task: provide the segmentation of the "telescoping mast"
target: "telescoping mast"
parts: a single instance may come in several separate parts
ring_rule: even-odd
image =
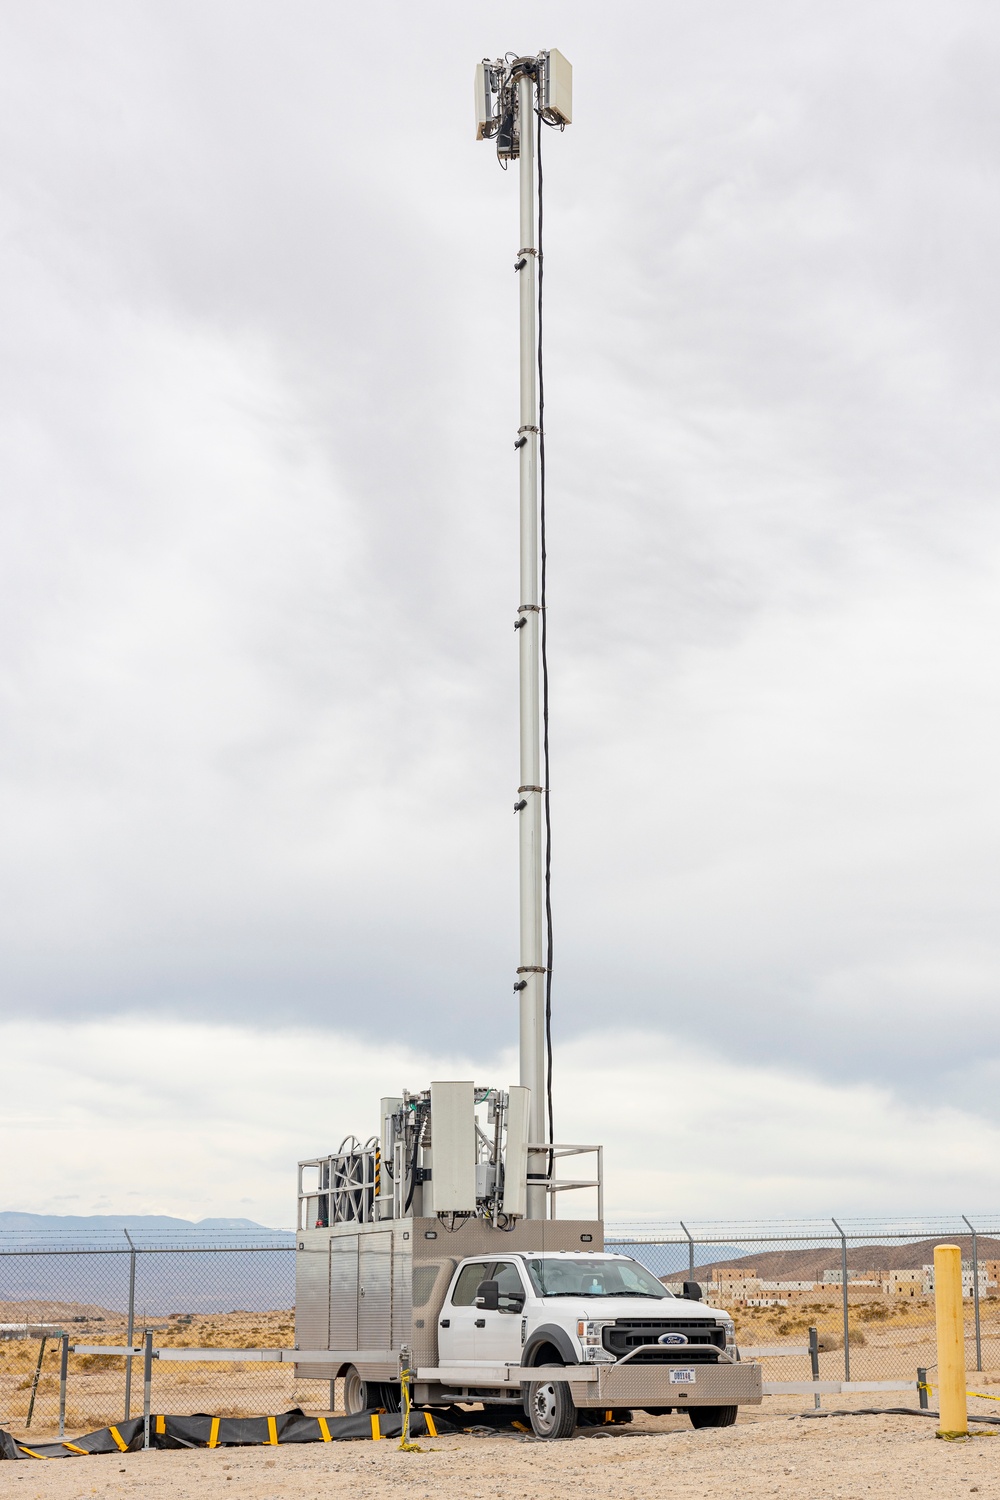
[[[572,69],[559,51],[531,56],[508,55],[476,67],[476,138],[493,141],[502,166],[518,163],[519,227],[513,263],[518,281],[520,336],[519,416],[513,444],[518,463],[520,582],[514,625],[519,657],[519,775],[514,809],[519,825],[519,952],[513,989],[519,1000],[519,1082],[504,1088],[448,1079],[380,1099],[375,1130],[366,1140],[349,1135],[335,1152],[299,1163],[296,1274],[296,1376],[344,1382],[344,1405],[350,1414],[373,1408],[398,1411],[404,1372],[420,1403],[467,1401],[522,1406],[539,1437],[567,1436],[579,1413],[683,1400],[718,1413],[737,1409],[720,1403],[760,1399],[760,1370],[735,1365],[729,1352],[732,1322],[702,1309],[691,1319],[682,1300],[653,1320],[644,1315],[667,1295],[651,1275],[627,1256],[604,1257],[602,1147],[555,1143],[552,1125],[550,1017],[552,948],[549,885],[544,402],[541,355],[542,211],[540,149],[545,127],[563,128],[572,121]],[[570,1190],[589,1190],[597,1214],[584,1219],[557,1218],[561,1195]],[[622,1317],[593,1321],[589,1302],[602,1286]],[[682,1367],[668,1364],[690,1337],[705,1346]],[[569,1290],[552,1293],[546,1280],[556,1262]],[[583,1157],[584,1177],[565,1178],[566,1159]],[[723,1365],[743,1371],[738,1391]]]
[[[298,1217],[297,1342],[301,1349],[387,1350],[421,1342],[409,1325],[408,1298],[389,1299],[389,1289],[409,1266],[447,1249],[449,1256],[467,1254],[494,1237],[508,1249],[518,1245],[568,1249],[603,1245],[602,1150],[596,1146],[554,1143],[547,1108],[546,1002],[549,992],[546,885],[547,794],[542,739],[543,566],[540,533],[540,471],[543,448],[539,351],[539,142],[543,126],[563,128],[572,120],[572,69],[562,54],[554,51],[482,62],[476,69],[476,135],[494,141],[501,164],[518,164],[519,225],[513,262],[518,280],[520,336],[520,401],[514,446],[518,467],[520,519],[520,581],[514,628],[519,656],[519,773],[515,806],[519,829],[520,939],[514,989],[519,1001],[520,1081],[505,1088],[448,1080],[380,1099],[377,1130],[367,1137],[348,1136],[333,1154],[299,1163]],[[589,1189],[597,1215],[580,1221],[556,1218],[557,1200],[570,1189]],[[589,1156],[594,1165],[581,1178],[559,1175],[568,1157]],[[332,1361],[329,1369],[303,1367],[302,1373],[330,1378],[338,1373]]]

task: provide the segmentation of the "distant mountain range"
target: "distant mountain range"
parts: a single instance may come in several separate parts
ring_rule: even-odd
[[[53,1307],[61,1310],[51,1316],[65,1317],[64,1307],[71,1303],[121,1314],[128,1305],[132,1258],[125,1229],[135,1243],[135,1308],[144,1314],[286,1309],[294,1304],[294,1232],[269,1228],[241,1218],[207,1218],[197,1222],[166,1215],[45,1215],[8,1211],[0,1213],[0,1304],[6,1304],[15,1319],[46,1321]]]
[[[841,1272],[841,1247],[835,1243],[825,1247],[774,1251],[763,1250],[749,1254],[723,1256],[695,1266],[695,1277],[705,1279],[719,1267],[754,1269],[765,1279],[821,1280],[825,1270]],[[936,1237],[896,1244],[849,1244],[847,1257],[849,1270],[864,1272],[872,1270],[916,1270],[933,1263],[935,1246],[944,1242],[960,1245],[963,1260],[971,1260],[972,1236],[941,1235]],[[1000,1239],[979,1234],[977,1248],[979,1262],[1000,1259]]]
[[[261,1230],[267,1227],[245,1218],[208,1218],[198,1221],[163,1215],[138,1214],[122,1215],[72,1215],[42,1214],[14,1211],[0,1211],[0,1231],[55,1233],[59,1232],[120,1233],[124,1230],[184,1232],[214,1230]]]

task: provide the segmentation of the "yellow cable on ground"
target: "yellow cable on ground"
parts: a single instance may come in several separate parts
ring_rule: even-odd
[[[992,1401],[1000,1402],[1000,1396],[971,1390],[966,1391],[967,1396],[971,1396]],[[929,1383],[918,1382],[918,1388],[929,1392],[939,1388]]]

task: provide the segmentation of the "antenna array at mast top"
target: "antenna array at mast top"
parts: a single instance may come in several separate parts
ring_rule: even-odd
[[[517,80],[525,76],[533,78],[537,86],[537,106],[540,117],[548,124],[562,128],[572,122],[572,66],[556,48],[535,55],[484,61],[477,66],[475,83],[477,139],[496,138],[498,155],[503,160],[519,157],[520,127]]]

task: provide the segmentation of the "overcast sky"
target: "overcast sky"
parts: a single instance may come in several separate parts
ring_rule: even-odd
[[[0,7],[2,507],[0,511],[0,1049],[22,1072],[0,1102],[10,1137],[5,1208],[291,1218],[294,1161],[374,1129],[378,1096],[446,1075],[515,1082],[516,758],[516,181],[473,136],[471,71],[481,56],[559,46],[576,70],[573,127],[546,135],[546,304],[558,1135],[608,1140],[611,1211],[658,1216],[994,1208],[1000,1180],[1000,789],[1000,517],[998,513],[1000,17],[988,1],[513,3],[499,12],[461,5],[39,0]],[[172,1166],[124,1184],[104,1153],[124,1138]]]

